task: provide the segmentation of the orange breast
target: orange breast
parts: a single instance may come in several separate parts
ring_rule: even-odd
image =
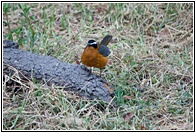
[[[104,68],[106,65],[108,61],[109,60],[98,52],[98,49],[96,49],[93,47],[86,47],[84,50],[84,51],[81,57],[81,60],[83,64],[89,67]]]

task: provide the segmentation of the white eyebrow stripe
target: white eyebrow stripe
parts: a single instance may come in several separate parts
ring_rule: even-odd
[[[98,44],[95,42],[91,43],[94,44]]]
[[[90,45],[96,44],[98,43],[94,42],[92,43],[87,43]]]

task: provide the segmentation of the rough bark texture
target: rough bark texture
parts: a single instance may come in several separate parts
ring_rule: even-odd
[[[17,49],[18,45],[15,43],[11,41],[4,40],[3,53],[3,66],[4,68],[3,73],[5,74],[9,74],[10,72],[10,66],[14,67],[24,75],[30,79],[32,78],[36,79],[37,82],[42,81],[50,85],[62,86],[63,89],[67,91],[72,91],[76,93],[80,96],[84,96],[88,99],[95,99],[102,100],[108,103],[112,100],[111,94],[104,85],[105,81],[100,77],[96,75],[92,74],[88,76],[89,73],[83,65],[72,64],[68,64],[57,59],[53,57],[40,55],[35,53],[30,52]]]

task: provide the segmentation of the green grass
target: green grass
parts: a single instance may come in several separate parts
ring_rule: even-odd
[[[3,88],[3,130],[28,130],[32,129],[39,130],[131,130],[193,130],[193,22],[193,3],[148,3],[144,4],[140,3],[82,3],[61,3],[19,4],[3,3],[3,33],[4,39],[12,40],[19,43],[19,48],[25,50],[32,51],[40,54],[52,56],[67,63],[76,64],[76,58],[79,60],[87,41],[92,38],[100,42],[105,35],[110,34],[113,36],[113,41],[108,46],[112,52],[109,57],[109,61],[107,66],[103,73],[104,78],[111,86],[115,94],[114,102],[118,105],[117,111],[113,111],[106,107],[105,112],[98,108],[99,102],[86,100],[70,92],[66,92],[55,87],[48,87],[41,83],[36,83],[27,79],[21,81],[17,72],[13,75],[4,75]],[[6,85],[10,79],[16,81],[14,86]],[[94,69],[94,74],[99,74],[98,69]],[[125,99],[125,95],[130,96],[130,99]],[[123,119],[129,114],[128,120]],[[17,91],[13,90],[17,87]]]

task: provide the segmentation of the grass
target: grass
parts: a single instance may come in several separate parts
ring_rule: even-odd
[[[148,3],[144,4],[140,3],[72,3],[61,3],[19,4],[3,3],[3,18],[4,22],[3,33],[4,39],[12,40],[19,43],[19,48],[25,50],[32,51],[40,54],[52,56],[62,61],[74,64],[79,60],[88,39],[93,38],[100,42],[103,37],[108,34],[113,35],[113,40],[108,46],[111,51],[108,64],[103,73],[103,77],[109,82],[115,94],[115,102],[118,106],[116,112],[109,109],[102,111],[97,108],[98,101],[90,101],[83,98],[79,97],[72,93],[61,90],[54,86],[49,87],[41,83],[39,84],[27,79],[20,79],[17,70],[12,69],[16,72],[12,75],[4,75],[3,88],[3,129],[6,130],[106,130],[193,130],[193,3]],[[99,73],[98,69],[94,69],[95,74]],[[9,85],[10,81],[14,81],[14,85]]]

